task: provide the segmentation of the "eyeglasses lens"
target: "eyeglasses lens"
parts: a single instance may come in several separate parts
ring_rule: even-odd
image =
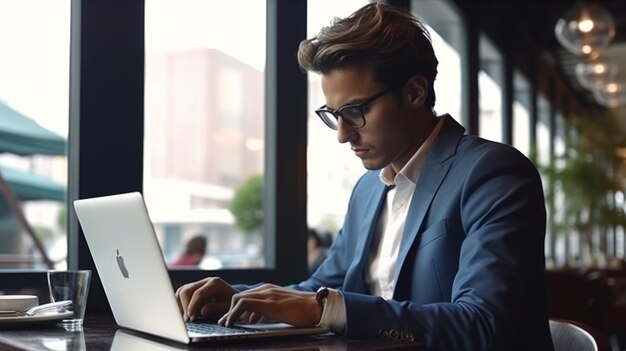
[[[361,127],[364,121],[362,113],[360,109],[356,107],[350,107],[343,109],[341,112],[341,116],[348,125],[352,127]]]

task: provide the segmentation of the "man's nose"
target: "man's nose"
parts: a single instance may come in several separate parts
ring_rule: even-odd
[[[337,136],[338,140],[340,143],[344,143],[352,141],[356,138],[357,134],[356,130],[347,125],[343,120],[344,119],[340,117],[337,121]]]

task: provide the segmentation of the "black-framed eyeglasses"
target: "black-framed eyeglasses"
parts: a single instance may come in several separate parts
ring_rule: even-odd
[[[341,117],[345,123],[345,124],[354,129],[362,128],[366,123],[365,115],[367,106],[368,107],[377,99],[390,92],[390,89],[385,89],[370,97],[361,103],[344,105],[337,110],[331,110],[325,105],[314,111],[327,126],[334,130],[338,130],[338,118]]]

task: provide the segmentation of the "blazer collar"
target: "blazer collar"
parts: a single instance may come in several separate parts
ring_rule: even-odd
[[[426,213],[434,197],[450,168],[453,159],[457,151],[459,143],[464,133],[465,129],[450,116],[445,114],[444,124],[426,160],[420,177],[416,185],[415,194],[418,195],[412,198],[403,233],[399,250],[398,259],[396,266],[395,276],[396,286],[405,260],[412,244],[418,236]]]

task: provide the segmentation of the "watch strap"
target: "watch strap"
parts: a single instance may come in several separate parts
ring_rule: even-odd
[[[329,294],[330,293],[328,288],[326,287],[320,287],[317,291],[316,296],[316,300],[320,309],[320,323],[323,318],[325,307]],[[317,325],[319,326],[319,321]]]

